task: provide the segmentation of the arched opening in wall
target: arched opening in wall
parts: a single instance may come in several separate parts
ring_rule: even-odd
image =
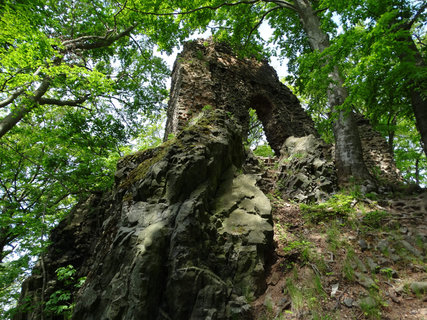
[[[266,130],[268,130],[267,125],[271,122],[272,116],[272,106],[269,100],[265,97],[261,95],[255,95],[251,100],[249,111],[250,123],[249,121],[248,144],[255,154],[259,156],[266,156],[271,157],[275,155],[275,154],[269,143]]]

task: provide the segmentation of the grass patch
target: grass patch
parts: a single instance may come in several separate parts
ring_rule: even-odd
[[[340,193],[334,195],[329,199],[325,202],[318,204],[300,204],[300,209],[305,219],[312,223],[318,223],[323,221],[327,221],[333,218],[340,217],[347,217],[351,213],[355,211],[354,204],[353,206],[355,200],[353,196]]]
[[[381,210],[376,210],[374,211],[366,212],[363,218],[362,219],[362,224],[367,227],[371,229],[378,229],[382,227],[385,220],[390,216],[389,212]]]
[[[343,269],[342,269],[344,277],[349,281],[352,282],[354,282],[355,278],[354,269],[352,265],[352,262],[354,258],[355,254],[354,249],[351,247],[349,247],[347,251],[343,266]]]
[[[370,290],[369,292],[369,296],[360,300],[360,305],[359,305],[362,311],[366,318],[371,319],[382,319],[382,308],[387,306],[387,304],[383,299],[381,296],[380,292],[376,290]]]

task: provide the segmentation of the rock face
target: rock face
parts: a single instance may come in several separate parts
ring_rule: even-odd
[[[63,319],[54,313],[64,305],[76,304],[72,312],[72,319],[221,319],[250,318],[250,300],[265,289],[265,267],[272,245],[273,232],[270,202],[256,184],[259,177],[252,166],[250,171],[245,171],[246,152],[242,142],[248,131],[250,107],[256,109],[270,143],[277,153],[287,137],[315,134],[313,123],[300,106],[296,97],[277,78],[275,71],[265,63],[254,60],[236,58],[228,47],[208,41],[187,42],[174,67],[166,133],[176,136],[157,148],[135,153],[124,158],[117,165],[114,188],[104,194],[92,195],[86,201],[79,203],[69,216],[52,233],[52,244],[30,277],[23,285],[20,308],[15,320],[40,319],[43,311],[45,319]],[[84,286],[78,291],[72,281],[57,280],[56,269],[72,265],[76,272],[73,279],[87,277]],[[60,290],[70,296],[66,301],[53,301],[51,296]],[[42,301],[48,302],[49,308],[44,307]]]
[[[46,298],[64,285],[55,279],[54,269],[71,264],[76,268],[78,276],[87,275],[87,280],[76,297],[73,319],[233,319],[237,316],[248,318],[250,298],[261,293],[265,287],[264,272],[266,261],[271,250],[273,233],[270,201],[256,186],[256,176],[241,172],[244,156],[241,129],[223,110],[213,110],[202,114],[196,122],[159,148],[127,156],[119,162],[114,190],[103,195],[95,196],[77,206],[69,218],[56,228],[53,234],[53,243],[44,259],[44,264],[50,266],[46,273],[48,286],[44,293]],[[24,284],[23,299],[31,302],[15,319],[40,319],[39,308],[35,307],[40,299],[42,277],[40,267]],[[53,315],[49,319],[61,319]]]
[[[318,138],[311,121],[288,88],[280,83],[273,69],[266,64],[250,59],[237,59],[228,47],[208,41],[194,41],[186,44],[174,67],[166,133],[166,138],[171,132],[176,136],[159,147],[143,151],[124,157],[117,165],[114,188],[101,194],[94,194],[76,206],[69,216],[56,227],[51,236],[52,244],[22,287],[19,311],[14,320],[63,319],[63,315],[54,314],[65,305],[76,320],[115,319],[179,320],[198,319],[251,319],[250,302],[265,290],[265,268],[272,252],[273,232],[270,202],[257,185],[260,174],[256,170],[257,160],[247,154],[242,142],[248,131],[249,108],[254,108],[263,124],[268,141],[277,154],[281,153],[279,188],[288,197],[301,201],[323,200],[327,194],[335,191],[335,175],[330,148]],[[56,269],[70,265],[76,269],[74,279],[57,280]],[[74,281],[81,277],[87,277],[83,286],[77,290]],[[71,298],[63,300],[52,298],[59,290]]]
[[[47,301],[54,292],[58,290],[63,290],[75,294],[77,288],[72,284],[65,284],[64,281],[57,281],[55,272],[58,268],[70,265],[74,266],[77,270],[76,278],[84,277],[89,273],[95,260],[94,250],[99,241],[104,241],[108,236],[101,227],[108,218],[106,209],[114,204],[111,192],[107,192],[103,194],[93,194],[84,201],[80,202],[71,212],[53,231],[50,236],[51,245],[46,253],[36,266],[31,277],[25,280],[22,286],[19,312],[15,315],[14,319],[24,320],[31,319],[42,319],[41,314],[41,300]],[[63,316],[53,316],[49,317],[46,315],[43,319],[63,319]],[[71,301],[65,301],[64,304],[68,304]]]
[[[299,202],[303,202],[324,201],[333,193],[337,191],[337,181],[334,164],[331,151],[331,146],[326,145],[320,138],[311,135],[303,137],[289,137],[285,142],[281,150],[281,155],[279,159],[279,168],[278,187],[281,192],[283,198],[295,200]]]
[[[175,134],[187,125],[189,119],[200,112],[204,108],[224,109],[234,115],[243,128],[243,132],[247,134],[249,122],[249,108],[255,109],[259,118],[263,125],[266,137],[273,150],[278,154],[285,140],[290,136],[302,137],[310,134],[317,135],[314,125],[311,119],[302,108],[298,100],[287,87],[280,82],[273,68],[265,62],[260,62],[254,59],[238,59],[226,45],[215,43],[210,40],[196,40],[185,44],[183,52],[179,54],[174,66],[172,78],[171,98],[169,102],[168,115],[165,138],[171,133]]]

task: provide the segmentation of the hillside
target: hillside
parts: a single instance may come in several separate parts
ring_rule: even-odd
[[[427,318],[427,195],[426,191],[411,192],[407,190],[397,192],[362,194],[357,188],[337,193],[326,202],[307,205],[283,199],[274,187],[267,193],[273,205],[275,251],[267,279],[268,287],[264,294],[253,302],[256,309],[255,319],[413,319],[421,320]]]

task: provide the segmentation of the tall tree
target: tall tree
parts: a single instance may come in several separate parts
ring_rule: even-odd
[[[132,15],[117,1],[76,1],[72,0],[50,1],[39,0],[37,1],[7,1],[2,5],[0,37],[0,100],[1,115],[0,126],[0,139],[26,116],[41,106],[63,106],[94,109],[98,107],[98,112],[125,111],[129,114],[145,108],[150,109],[166,92],[161,90],[161,82],[166,70],[159,60],[152,55],[154,44],[147,36],[140,34],[146,23]],[[127,107],[120,110],[113,110],[118,101]],[[100,101],[116,101],[112,106]]]
[[[139,135],[138,127],[143,125],[147,118],[159,112],[166,96],[165,79],[169,72],[161,60],[153,55],[156,43],[140,32],[152,24],[152,18],[145,20],[124,9],[120,3],[113,1],[60,0],[56,1],[45,0],[17,1],[7,0],[0,2],[0,231],[0,318],[16,292],[16,282],[34,261],[34,257],[40,253],[50,228],[57,223],[77,200],[88,193],[103,190],[111,185],[116,160],[121,153],[122,146],[129,139]]]
[[[359,181],[372,180],[363,160],[361,143],[352,109],[344,109],[340,108],[344,103],[348,96],[348,92],[344,85],[344,81],[337,65],[333,65],[328,75],[330,81],[327,91],[329,105],[332,113],[334,134],[335,138],[335,156],[338,179],[341,184],[347,184],[352,177]],[[329,38],[326,32],[321,29],[321,22],[309,0],[295,0],[293,6],[298,13],[312,49],[322,52],[330,46]],[[330,59],[327,55],[325,63],[330,63]]]
[[[348,34],[353,42],[346,44],[358,50],[360,55],[356,58],[357,63],[351,75],[354,87],[364,87],[363,82],[370,84],[371,90],[359,90],[357,96],[366,101],[370,99],[377,103],[369,105],[370,109],[380,109],[381,101],[385,101],[384,96],[394,96],[402,101],[397,108],[402,109],[402,104],[409,107],[403,114],[410,112],[415,118],[424,152],[427,156],[427,65],[425,53],[426,45],[417,39],[419,47],[414,39],[425,36],[427,10],[427,4],[421,1],[387,0],[380,4],[370,1],[360,1],[362,6],[355,11],[348,8],[342,10],[344,23],[359,27],[357,31],[358,39],[350,35],[355,30],[349,30]],[[388,102],[388,109],[394,113],[396,108],[391,108]],[[372,88],[383,88],[383,90],[372,90]]]

